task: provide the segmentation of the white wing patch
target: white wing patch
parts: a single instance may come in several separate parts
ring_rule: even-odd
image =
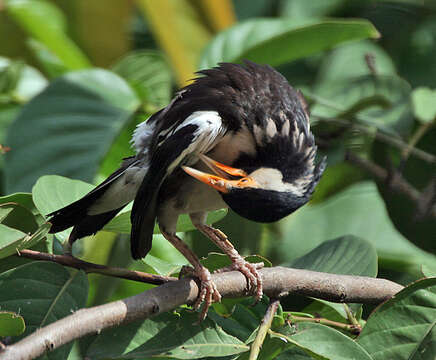
[[[171,173],[180,163],[186,156],[193,155],[190,160],[188,157],[188,165],[189,165],[197,161],[197,154],[205,154],[211,150],[224,135],[226,130],[217,111],[196,111],[188,117],[174,130],[174,134],[176,134],[178,130],[190,125],[196,125],[197,127],[194,133],[194,138],[189,146],[181,152],[181,153],[176,159],[168,168],[168,173]]]

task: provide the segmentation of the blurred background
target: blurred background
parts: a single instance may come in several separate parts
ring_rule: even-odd
[[[322,155],[328,155],[328,167],[310,204],[277,224],[263,225],[245,220],[230,212],[215,214],[221,220],[215,225],[226,233],[242,254],[261,254],[273,264],[295,264],[295,260],[326,241],[339,238],[362,239],[368,244],[363,251],[354,241],[345,242],[350,266],[357,264],[375,249],[379,275],[406,284],[436,270],[436,170],[436,23],[436,1],[316,0],[110,0],[100,1],[78,0],[0,0],[0,142],[3,154],[0,158],[0,192],[4,195],[22,192],[42,197],[41,186],[33,187],[41,176],[55,174],[96,184],[118,167],[121,159],[132,154],[129,143],[131,133],[137,124],[168,103],[176,90],[190,81],[197,70],[213,66],[222,61],[239,61],[246,59],[275,66],[293,86],[302,90],[310,106],[312,126]],[[80,258],[99,263],[170,274],[186,261],[157,234],[150,257],[143,262],[130,262],[128,224],[117,224],[74,246]],[[137,293],[149,285],[91,276],[89,305]],[[190,230],[183,235],[198,254],[204,256],[217,249],[200,234]],[[79,197],[69,182],[60,190]],[[59,189],[45,182],[46,197]],[[55,251],[60,251],[61,235],[54,243]]]

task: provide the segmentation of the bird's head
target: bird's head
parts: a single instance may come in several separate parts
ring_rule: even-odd
[[[230,208],[242,217],[259,222],[274,222],[290,214],[308,202],[319,179],[325,167],[325,160],[315,166],[313,172],[309,173],[290,182],[287,182],[282,171],[277,168],[268,167],[246,168],[247,169],[228,167],[201,154],[201,159],[215,174],[209,174],[190,167],[182,167],[185,172],[219,191],[223,199]]]

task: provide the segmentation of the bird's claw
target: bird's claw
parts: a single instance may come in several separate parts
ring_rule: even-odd
[[[200,309],[201,305],[204,303],[203,307],[200,313],[199,321],[203,321],[206,317],[209,308],[213,302],[221,302],[221,295],[218,290],[214,282],[212,281],[210,272],[207,268],[203,267],[197,270],[191,267],[185,266],[181,269],[181,274],[193,276],[198,278],[200,282],[200,288],[198,296],[194,304],[193,305],[193,309],[196,310]]]
[[[241,257],[240,259],[235,259],[232,263],[232,265],[216,270],[215,273],[221,273],[231,271],[238,271],[242,273],[246,278],[248,282],[248,291],[254,292],[254,304],[258,303],[261,299],[263,295],[263,284],[261,276],[257,270],[264,267],[264,263],[250,263]]]

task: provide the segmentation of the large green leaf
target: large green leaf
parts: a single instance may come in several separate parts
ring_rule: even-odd
[[[53,82],[42,92],[25,105],[14,123],[10,126],[6,143],[13,149],[6,156],[6,188],[8,192],[28,190],[41,175],[53,173],[61,174],[90,181],[94,176],[102,159],[107,152],[115,138],[130,118],[139,105],[139,100],[125,81],[113,73],[99,69],[93,69],[69,73]]]
[[[343,42],[359,40],[367,38],[378,38],[379,34],[372,24],[366,20],[328,20],[322,21],[310,20],[298,21],[286,19],[254,19],[236,25],[215,37],[205,50],[199,64],[199,68],[208,68],[214,66],[219,62],[225,61],[230,62],[237,62],[246,59],[261,63],[265,63],[275,66],[308,56],[331,48]]]
[[[146,50],[141,50],[130,53],[116,63],[111,69],[125,79],[130,84],[137,94],[145,103],[147,108],[151,107],[152,112],[153,112],[167,105],[170,101],[172,80],[170,68],[162,54],[156,51]]]
[[[8,15],[16,21],[30,36],[35,38],[42,43],[60,59],[70,70],[78,69],[90,66],[89,60],[67,35],[66,30],[65,18],[58,8],[48,1],[40,0],[6,0],[4,5]]]
[[[434,359],[436,347],[436,278],[429,278],[417,282],[407,287],[376,309],[368,319],[367,323],[358,339],[358,343],[368,351],[374,360],[391,359]]]
[[[306,206],[280,223],[286,240],[279,244],[279,254],[283,262],[289,262],[314,248],[326,240],[349,234],[362,238],[372,243],[376,249],[381,260],[388,260],[404,264],[415,265],[423,263],[431,263],[435,262],[435,257],[419,249],[398,233],[391,223],[382,200],[374,184],[370,182],[363,182],[352,186],[319,205]]]
[[[93,359],[120,358],[139,358],[164,357],[180,359],[195,359],[207,357],[221,357],[244,352],[250,349],[243,342],[225,332],[211,320],[207,319],[198,325],[193,325],[197,320],[197,314],[183,310],[180,315],[166,313],[144,321],[139,321],[123,326],[105,331],[93,340],[86,352],[86,356]]]
[[[297,330],[293,335],[287,335],[277,332],[273,335],[278,338],[295,345],[302,350],[306,351],[316,359],[331,360],[347,360],[351,359],[360,360],[373,360],[365,349],[349,337],[334,329],[320,324],[310,323],[298,323]]]
[[[367,276],[375,277],[377,274],[377,254],[374,246],[370,243],[362,239],[352,235],[347,235],[339,238],[327,241],[321,244],[305,255],[297,259],[286,265],[290,267],[330,273],[350,275]]]
[[[47,175],[39,178],[33,189],[33,201],[40,212],[45,215],[61,208],[77,200],[86,194],[94,188],[92,185],[79,180],[74,180],[55,175]],[[130,234],[131,227],[130,220],[131,203],[121,211],[121,213],[105,226],[103,230],[119,233]],[[177,231],[183,232],[195,229],[190,220],[188,215],[183,215],[178,218]],[[228,213],[226,209],[210,212],[207,220],[209,224],[213,223],[223,218]],[[66,230],[57,234],[60,239],[66,241],[71,230]],[[154,230],[155,233],[160,233],[157,224]]]
[[[33,262],[5,272],[0,275],[0,305],[1,309],[19,313],[24,319],[26,323],[26,330],[23,336],[28,335],[39,328],[62,318],[83,307],[86,301],[88,285],[86,275],[78,270],[71,273],[60,265],[50,262]],[[66,359],[72,344],[68,344],[47,355],[52,359]]]
[[[368,40],[353,42],[345,44],[331,51],[323,58],[318,71],[318,75],[315,87],[318,89],[322,87],[327,87],[332,83],[362,76],[371,75],[373,71],[369,68],[367,57],[371,56],[372,62],[377,75],[396,75],[395,64],[386,51],[380,45]]]
[[[47,81],[44,77],[38,70],[19,61],[13,61],[7,58],[0,57],[0,95],[4,96],[6,94],[9,96],[11,101],[22,103],[29,100],[47,86]],[[6,99],[1,99],[0,103]]]

